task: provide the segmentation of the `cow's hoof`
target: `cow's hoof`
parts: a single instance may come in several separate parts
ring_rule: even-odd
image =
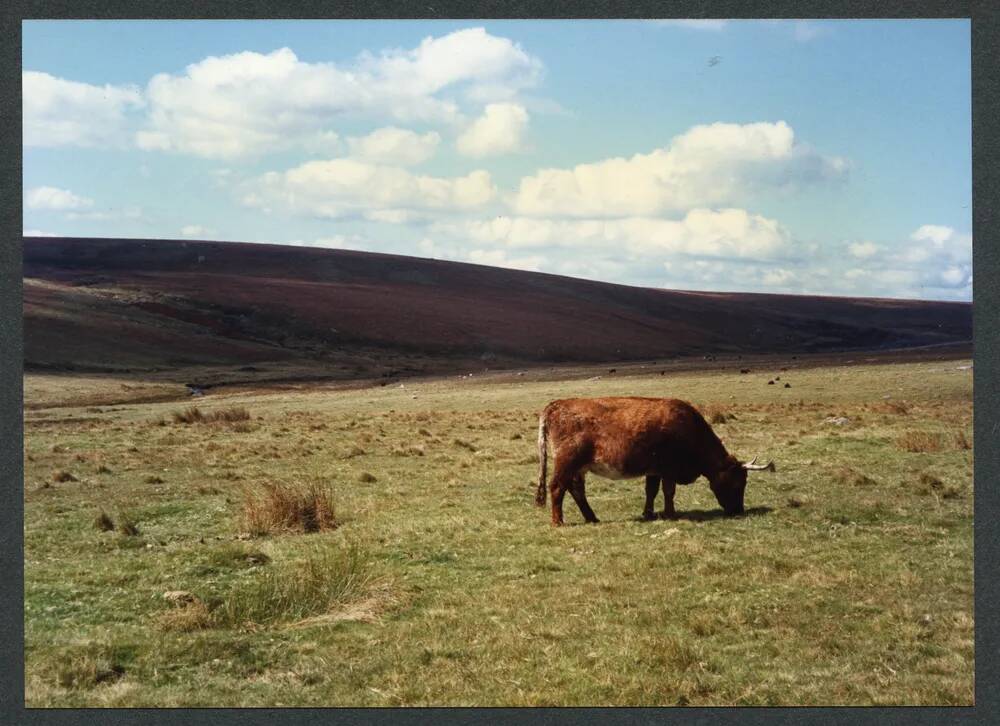
[[[592,524],[596,524],[600,522],[601,521],[597,518],[595,517],[587,521],[587,523]]]
[[[644,521],[651,521],[657,518],[656,514],[650,511],[642,513],[641,518]]]

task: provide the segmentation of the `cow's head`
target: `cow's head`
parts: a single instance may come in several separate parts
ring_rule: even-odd
[[[747,482],[747,472],[751,470],[765,470],[774,471],[774,465],[772,461],[767,464],[756,464],[756,457],[749,462],[743,463],[731,456],[725,468],[717,474],[715,478],[710,480],[710,487],[721,507],[729,515],[736,515],[744,512],[744,495]]]

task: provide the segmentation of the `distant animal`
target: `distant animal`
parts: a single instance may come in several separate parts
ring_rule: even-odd
[[[616,372],[616,368],[611,368],[610,370],[609,368],[608,374],[615,374]]]
[[[750,369],[746,368],[739,369],[741,374],[746,374],[750,373]]]
[[[700,412],[689,403],[676,399],[627,397],[601,398],[556,400],[548,404],[539,416],[538,443],[540,471],[535,500],[538,507],[546,504],[546,487],[551,501],[551,519],[553,527],[563,525],[563,498],[568,489],[587,523],[599,522],[585,494],[585,475],[589,472],[608,479],[646,478],[646,500],[642,515],[644,519],[655,519],[654,504],[658,491],[662,486],[664,506],[661,516],[667,519],[676,516],[673,500],[676,484],[687,485],[704,475],[721,508],[729,515],[743,513],[748,470],[774,470],[773,463],[756,464],[756,458],[743,464],[728,452]],[[547,483],[547,459],[550,446],[554,465],[552,480]]]

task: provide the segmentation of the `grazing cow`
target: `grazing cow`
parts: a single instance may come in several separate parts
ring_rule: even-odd
[[[729,515],[742,513],[748,470],[774,470],[773,464],[742,463],[728,452],[701,414],[689,403],[675,399],[628,397],[589,398],[552,401],[540,414],[538,437],[540,472],[535,504],[544,506],[546,499],[547,452],[551,445],[554,462],[553,478],[549,484],[552,524],[556,526],[563,524],[562,504],[565,492],[569,491],[587,522],[595,524],[598,520],[586,499],[584,477],[588,471],[609,479],[646,477],[646,499],[643,518],[654,519],[653,504],[661,485],[664,496],[663,518],[675,517],[673,501],[675,486],[689,484],[700,476],[705,476],[721,507]]]

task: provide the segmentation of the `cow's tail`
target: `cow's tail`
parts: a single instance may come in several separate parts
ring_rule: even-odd
[[[535,498],[536,505],[540,507],[545,505],[546,501],[547,480],[547,418],[548,410],[546,409],[540,414],[538,432],[539,474],[539,478]]]

